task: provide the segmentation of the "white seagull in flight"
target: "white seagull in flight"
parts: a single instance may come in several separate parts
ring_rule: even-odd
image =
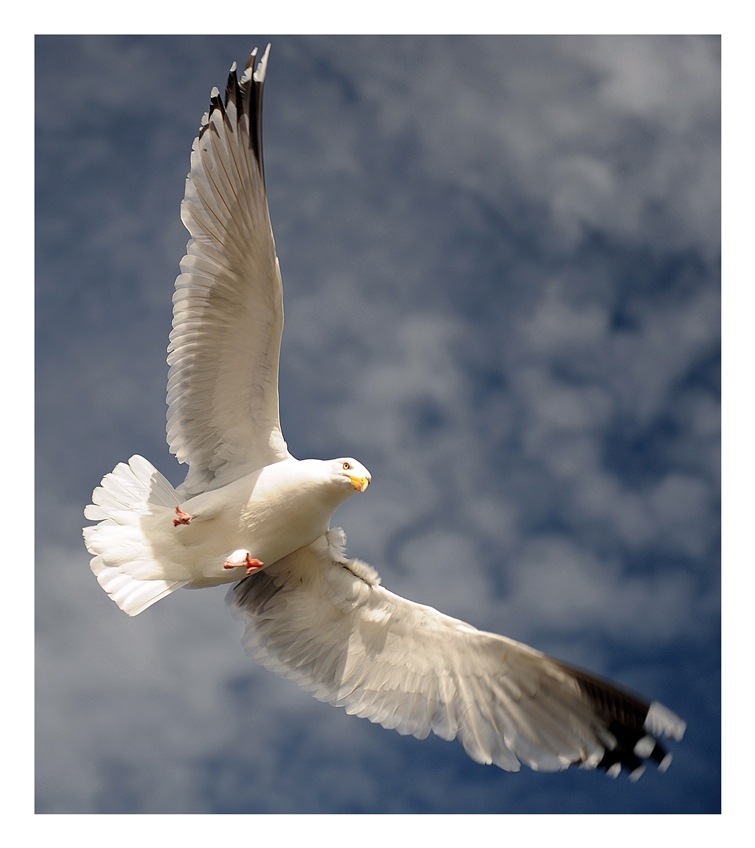
[[[169,357],[167,437],[171,452],[190,467],[184,483],[176,489],[145,459],[136,455],[104,477],[84,515],[98,523],[83,530],[93,572],[106,593],[131,617],[180,588],[235,583],[228,595],[234,614],[246,622],[244,646],[269,669],[292,680],[318,698],[398,732],[424,738],[432,732],[449,741],[457,736],[473,760],[516,772],[522,763],[536,770],[560,770],[572,766],[600,768],[615,777],[623,767],[636,779],[650,760],[664,771],[671,758],[657,740],[661,735],[681,739],[686,724],[671,711],[505,637],[490,633],[386,591],[373,567],[345,556],[343,530],[329,528],[332,514],[345,499],[368,488],[371,473],[354,458],[296,460],[289,452],[279,424],[278,373],[283,316],[282,285],[267,205],[262,152],[261,111],[269,46],[259,60],[254,49],[239,81],[233,64],[223,98],[215,87],[193,148],[180,217],[191,235],[176,283]]]

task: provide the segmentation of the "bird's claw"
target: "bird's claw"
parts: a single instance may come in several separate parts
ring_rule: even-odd
[[[173,520],[174,526],[184,525],[188,525],[190,523],[194,516],[188,514],[181,510],[179,506],[176,506],[175,510],[178,518]]]
[[[243,563],[235,563],[228,561],[224,562],[223,569],[229,569],[242,567],[246,568],[247,577],[255,571],[264,568],[264,563],[256,558],[252,558],[248,552]]]

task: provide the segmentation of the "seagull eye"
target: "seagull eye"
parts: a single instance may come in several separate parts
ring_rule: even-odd
[[[351,466],[349,462],[344,462],[342,468],[343,466],[343,470],[348,470],[352,467]]]

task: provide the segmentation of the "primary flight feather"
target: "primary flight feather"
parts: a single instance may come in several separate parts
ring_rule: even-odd
[[[510,639],[487,632],[386,591],[371,566],[345,557],[343,531],[329,528],[332,514],[345,499],[368,488],[371,474],[354,458],[296,460],[288,451],[279,423],[278,372],[283,316],[282,284],[267,204],[262,152],[261,113],[269,46],[260,58],[254,50],[239,80],[233,65],[223,98],[215,88],[193,147],[181,217],[191,236],[176,285],[168,361],[168,442],[172,453],[190,467],[184,483],[176,489],[146,460],[136,455],[104,477],[84,515],[98,524],[83,529],[92,569],[101,585],[120,608],[133,617],[178,588],[235,583],[228,596],[234,614],[245,621],[245,646],[262,664],[324,700],[404,734],[459,738],[471,758],[515,772],[522,762],[534,769],[557,770],[573,765],[639,776],[648,760],[665,770],[670,760],[657,737],[682,738],[686,724],[664,706],[644,699]]]

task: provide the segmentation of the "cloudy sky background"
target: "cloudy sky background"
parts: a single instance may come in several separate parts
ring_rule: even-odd
[[[37,550],[36,811],[65,813],[314,812],[716,812],[720,810],[720,41],[703,37],[38,37],[36,44],[36,326]],[[177,484],[184,475],[165,445],[165,362],[172,287],[187,238],[178,214],[192,143],[212,85],[222,85],[229,66],[271,39],[273,44],[265,96],[265,157],[271,213],[284,281],[286,315],[281,364],[281,419],[289,447],[299,458],[355,455],[372,471],[374,485],[335,515],[349,536],[348,551],[376,566],[387,588],[590,669],[664,703],[689,722],[668,773],[647,772],[636,785],[594,773],[512,774],[473,763],[457,743],[401,737],[314,700],[247,659],[240,645],[242,627],[224,607],[224,589],[177,593],[132,621],[116,608],[92,577],[81,537],[82,510],[103,474],[138,451]]]

